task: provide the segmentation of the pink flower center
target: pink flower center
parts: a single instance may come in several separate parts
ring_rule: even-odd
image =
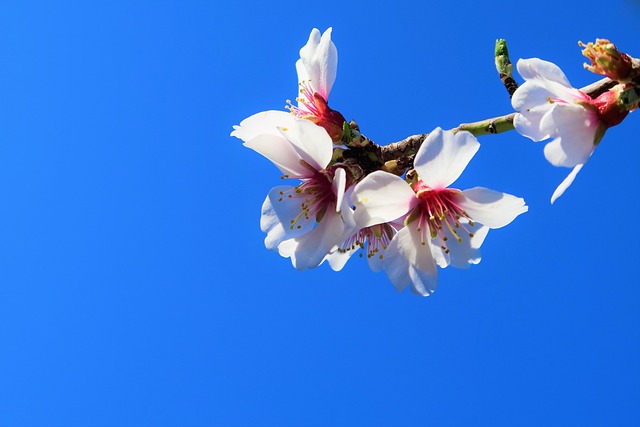
[[[562,105],[566,105],[571,103],[575,103],[581,105],[586,108],[592,108],[593,100],[590,96],[578,89],[571,89],[570,93],[565,95],[566,98],[552,97],[546,97],[547,102],[552,104],[556,103]]]
[[[299,103],[297,107],[292,105],[290,100],[287,100],[287,104],[286,108],[295,116],[302,119],[307,119],[324,128],[335,143],[342,138],[345,119],[341,113],[330,108],[326,99],[312,88],[308,81],[299,82],[300,88],[299,92],[300,96],[295,100]]]
[[[305,180],[296,187],[286,191],[280,191],[280,197],[278,201],[282,202],[286,199],[295,199],[299,202],[300,208],[300,213],[294,218],[290,220],[289,229],[299,228],[310,219],[320,222],[329,208],[335,209],[337,198],[333,191],[333,174],[327,170],[323,172],[316,172],[312,177]]]
[[[318,97],[324,101],[324,105],[320,102],[319,102],[309,81],[301,81],[299,84],[299,96],[295,99],[298,103],[298,107],[292,105],[291,101],[287,99],[287,106],[286,108],[290,110],[292,114],[299,118],[306,118],[309,116],[322,117],[326,100],[322,99],[318,94]]]
[[[460,190],[447,188],[443,189],[432,189],[420,181],[415,185],[414,190],[421,202],[407,220],[407,223],[417,220],[417,229],[421,234],[421,244],[426,244],[428,238],[434,239],[439,236],[443,243],[442,248],[445,252],[450,252],[445,243],[450,239],[446,231],[458,241],[462,243],[464,235],[473,238],[474,234],[471,230],[475,227],[475,223],[459,204],[462,197]]]

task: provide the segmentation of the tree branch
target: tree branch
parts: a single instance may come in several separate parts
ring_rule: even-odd
[[[470,132],[475,136],[503,133],[514,129],[513,120],[517,113],[514,112],[509,114],[470,123],[462,124],[452,129],[453,132],[466,131]],[[422,143],[429,134],[418,134],[384,146],[378,146],[377,152],[379,158],[382,163],[402,157],[406,157],[415,154]],[[592,98],[596,98],[603,93],[611,89],[619,83],[608,78],[604,78],[580,89]]]

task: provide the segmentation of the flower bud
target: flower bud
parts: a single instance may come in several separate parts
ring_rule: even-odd
[[[590,60],[592,65],[584,64],[585,68],[594,73],[606,76],[613,80],[621,82],[626,82],[633,78],[632,73],[632,60],[627,54],[619,52],[616,46],[608,40],[604,39],[596,39],[595,43],[590,42],[586,45],[579,41],[579,45],[584,48],[582,54]]]
[[[608,128],[615,126],[622,122],[623,120],[628,114],[630,110],[620,97],[623,92],[622,88],[620,85],[600,95],[593,101],[593,105],[597,107],[599,115],[602,121],[606,126]]]

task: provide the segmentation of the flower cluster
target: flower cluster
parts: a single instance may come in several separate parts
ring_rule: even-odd
[[[467,268],[481,260],[480,249],[489,229],[503,227],[528,210],[524,200],[505,193],[498,192],[481,187],[477,187],[463,191],[449,187],[461,174],[477,151],[480,145],[474,136],[468,132],[451,133],[437,127],[425,140],[416,154],[414,162],[415,175],[410,184],[396,175],[381,171],[372,172],[355,186],[352,198],[359,224],[363,227],[381,224],[391,229],[401,217],[402,223],[381,256],[383,266],[390,280],[399,291],[410,285],[412,291],[419,295],[429,295],[435,290],[437,283],[437,266],[444,268],[450,265],[459,268]]]
[[[288,111],[264,111],[249,117],[236,126],[231,134],[243,141],[244,145],[269,159],[281,171],[283,180],[294,180],[293,184],[276,186],[268,194],[262,206],[261,229],[266,233],[265,246],[285,257],[299,270],[315,268],[326,261],[333,270],[340,271],[355,252],[366,255],[372,271],[384,271],[398,291],[409,287],[415,294],[427,296],[436,289],[439,269],[451,266],[464,269],[481,261],[480,248],[490,230],[503,227],[529,209],[522,198],[481,187],[461,190],[452,187],[481,146],[474,135],[460,128],[448,131],[438,128],[418,139],[419,145],[389,160],[380,153],[384,150],[361,135],[355,122],[347,123],[341,113],[329,107],[329,95],[336,78],[338,55],[329,29],[322,34],[314,28],[296,63],[299,93],[294,104],[288,100]],[[595,61],[593,71],[616,77],[626,72],[626,81],[594,97],[571,86],[563,72],[555,64],[535,58],[517,61],[517,69],[526,82],[513,93],[512,104],[516,112],[512,125],[519,133],[535,141],[550,139],[543,154],[555,166],[573,167],[572,171],[552,196],[552,203],[564,192],[591,155],[608,128],[617,124],[638,104],[630,91],[636,89],[631,59],[608,44],[586,46],[585,56]]]

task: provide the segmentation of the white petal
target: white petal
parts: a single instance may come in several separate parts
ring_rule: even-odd
[[[332,187],[333,191],[336,196],[336,212],[339,212],[343,208],[345,201],[346,175],[346,171],[342,168],[337,168],[332,182]]]
[[[405,226],[403,222],[399,224],[393,222],[389,222],[371,229],[367,244],[367,259],[370,269],[374,272],[378,272],[384,270],[384,261],[387,255],[388,246],[393,237],[397,232]],[[375,250],[376,252],[372,254],[370,253]]]
[[[328,97],[336,78],[338,57],[336,46],[331,40],[331,36],[332,28],[327,29],[320,38],[320,31],[314,28],[310,34],[308,42],[300,51],[300,57],[312,86],[314,90],[320,94],[327,101]]]
[[[557,94],[548,87],[548,82],[541,80],[532,80],[524,83],[519,87],[513,95],[511,100],[512,106],[515,110],[524,114],[530,111],[534,111],[543,112],[551,109],[553,104],[549,102],[549,99],[557,98]]]
[[[458,203],[474,221],[485,225],[490,228],[500,228],[510,223],[520,214],[527,212],[528,208],[525,204],[524,199],[516,197],[512,195],[480,187],[476,187],[462,192],[464,198]]]
[[[556,189],[553,194],[551,198],[552,205],[565,191],[573,182],[576,176],[580,171],[585,164],[576,165],[570,173]]]
[[[381,252],[372,256],[367,256],[367,261],[370,268],[373,272],[381,272],[384,268],[384,259],[386,256],[386,250],[380,247]]]
[[[356,222],[360,228],[392,221],[407,213],[417,205],[418,200],[410,186],[401,178],[392,174],[381,171],[375,171],[367,176],[355,186],[351,199],[352,203],[355,207]]]
[[[415,266],[410,266],[409,271],[409,275],[411,279],[411,290],[415,295],[422,296],[429,296],[436,290],[437,286],[437,278],[438,280],[437,269],[434,274],[428,273],[414,267]]]
[[[540,130],[540,122],[543,116],[552,109],[554,104],[550,103],[547,99],[555,96],[536,81],[529,81],[520,86],[513,95],[512,100],[512,105],[515,110],[519,112],[514,119],[514,126],[517,132],[535,141],[540,141],[548,138],[550,136]]]
[[[410,265],[406,247],[410,247],[412,244],[410,232],[406,226],[396,234],[390,244],[385,258],[383,263],[387,276],[397,290],[402,292],[411,282],[411,278],[409,274]]]
[[[556,166],[572,167],[586,162],[595,148],[595,137],[600,121],[597,114],[577,104],[559,105],[543,118],[541,125],[541,130],[556,138],[545,146],[544,152],[545,156],[550,163]]]
[[[434,189],[442,189],[447,187],[457,179],[478,150],[481,145],[470,132],[459,132],[455,134],[449,131],[444,131],[440,128],[436,128],[425,140],[416,154],[414,162],[414,167],[420,178],[425,184]]]
[[[549,137],[551,133],[540,127],[544,116],[549,112],[559,103],[573,104],[574,100],[590,101],[589,97],[578,89],[572,88],[564,73],[555,64],[535,58],[518,61],[518,70],[527,81],[520,86],[512,96],[512,106],[519,113],[514,120],[515,129],[521,134],[535,141],[540,141]]]
[[[480,248],[488,233],[489,229],[488,227],[480,224],[477,224],[473,227],[466,225],[469,230],[473,232],[473,237],[465,236],[462,242],[450,238],[447,245],[448,249],[450,250],[451,266],[456,268],[465,269],[470,267],[470,265],[479,263],[481,259],[481,255]]]
[[[308,120],[301,119],[295,121],[288,127],[283,127],[279,128],[281,133],[293,146],[304,161],[318,171],[323,169],[327,166],[331,159],[333,150],[333,144],[331,138],[328,134],[325,129]]]
[[[514,118],[514,126],[516,131],[520,134],[534,141],[541,141],[550,137],[549,135],[544,133],[540,130],[540,122],[542,118],[548,111],[530,111],[526,114],[518,113]]]
[[[466,219],[460,218],[460,227],[456,228],[457,236],[452,233],[448,227],[443,227],[442,233],[444,233],[445,240],[438,234],[435,238],[431,239],[431,249],[435,262],[439,267],[444,268],[450,265],[457,268],[466,269],[472,264],[476,264],[480,262],[481,256],[479,249],[487,235],[489,228],[479,223],[474,223],[473,227]]]
[[[313,172],[301,162],[302,159],[292,144],[281,135],[262,134],[244,143],[243,145],[257,152],[265,157],[277,166],[283,175],[293,178],[307,178],[312,176]]]
[[[355,241],[356,236],[361,230],[355,226],[355,222],[353,220],[353,211],[350,207],[345,206],[342,213],[342,216],[347,228],[353,230],[353,233],[345,238],[345,240],[331,250],[331,251],[325,258],[329,263],[331,267],[334,271],[340,271],[353,254],[361,251],[360,247],[358,246],[354,248],[349,247],[347,250],[343,250],[347,245]]]
[[[275,249],[283,240],[295,237],[308,232],[313,228],[315,221],[311,220],[298,223],[292,229],[291,221],[297,217],[301,212],[300,201],[295,198],[291,198],[283,197],[282,193],[286,193],[289,191],[294,191],[294,187],[290,186],[279,186],[273,188],[266,197],[262,207],[262,211],[260,223],[261,230],[267,234],[265,241],[265,246],[271,250]]]
[[[519,74],[526,80],[534,79],[542,77],[550,81],[558,83],[566,87],[572,87],[562,70],[554,63],[536,58],[531,58],[529,59],[518,59],[516,66]]]
[[[437,269],[428,244],[422,244],[419,233],[414,223],[399,230],[392,240],[386,253],[384,260],[384,267],[387,275],[397,290],[401,291],[411,284],[413,290],[426,294],[433,291],[437,282]]]
[[[275,164],[283,174],[291,177],[302,178],[309,177],[312,172],[301,163],[301,158],[294,146],[283,136],[279,129],[280,127],[287,128],[294,127],[295,123],[301,121],[289,113],[281,111],[265,111],[254,115],[242,121],[239,126],[234,126],[235,130],[230,134],[245,141],[243,145],[255,151],[264,156]]]
[[[307,69],[302,59],[298,59],[296,62],[296,69],[298,78],[298,82],[302,82],[309,81],[310,79]]]
[[[327,255],[325,259],[329,262],[331,268],[335,271],[339,271],[345,266],[347,262],[354,253],[359,251],[358,250],[340,251],[336,250]]]
[[[262,134],[267,134],[281,136],[277,127],[289,127],[296,119],[292,114],[282,111],[271,110],[257,113],[245,119],[238,125],[233,126],[234,130],[230,134],[246,142]]]
[[[578,106],[573,102],[577,99],[581,99],[586,96],[577,90],[564,88],[556,83],[551,83],[537,80],[526,82],[515,91],[512,100],[512,107],[521,114],[516,115],[514,122],[514,126],[517,132],[535,141],[540,141],[548,138],[552,134],[549,130],[542,127],[542,123],[547,116],[557,107],[567,105]]]
[[[307,82],[311,79],[301,58],[296,63],[296,67],[298,78],[298,83]],[[297,108],[299,109],[303,116],[307,114],[313,114],[310,110],[306,102],[301,102],[300,99],[307,99],[307,94],[302,94],[302,88],[299,83],[298,88],[299,96],[297,104]],[[305,91],[307,85],[305,84]]]
[[[339,213],[329,209],[323,218],[312,231],[304,235],[288,240],[283,241],[278,247],[280,255],[284,257],[290,257],[294,267],[299,270],[304,270],[317,267],[334,248],[336,246],[340,244],[353,232],[353,228],[350,228]]]
[[[439,237],[430,242],[432,255],[437,266],[441,268],[445,268],[450,265],[451,261],[450,255],[446,251],[446,250],[442,248],[442,242]]]

